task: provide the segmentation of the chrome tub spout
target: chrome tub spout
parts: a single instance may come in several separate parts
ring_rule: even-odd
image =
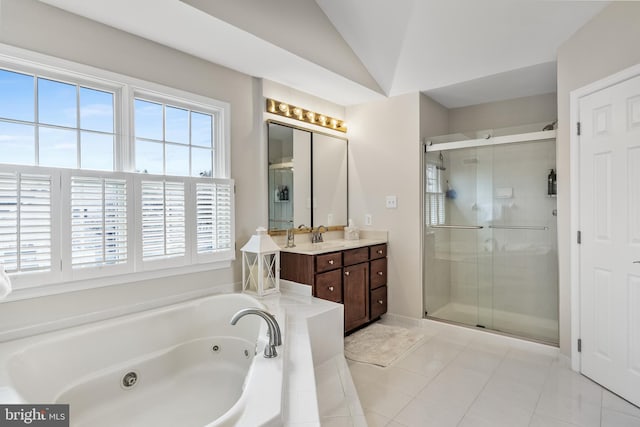
[[[236,325],[239,319],[247,315],[256,315],[262,317],[266,322],[268,327],[269,343],[265,346],[264,353],[264,358],[273,358],[277,356],[276,346],[280,346],[282,344],[281,331],[278,323],[274,316],[265,310],[258,308],[247,308],[237,311],[232,317],[230,321],[231,325]]]

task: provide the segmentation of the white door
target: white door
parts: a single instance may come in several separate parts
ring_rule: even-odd
[[[579,110],[581,127],[580,146],[580,227],[582,238],[580,249],[580,302],[581,372],[636,405],[640,405],[640,75],[579,99]]]

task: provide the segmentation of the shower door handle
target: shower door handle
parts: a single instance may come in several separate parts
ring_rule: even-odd
[[[539,230],[541,231],[548,230],[548,227],[544,226],[505,226],[491,225],[487,227],[493,229],[518,230]]]
[[[433,228],[454,229],[481,229],[485,227],[481,226],[477,226],[457,225],[431,225],[428,227]]]

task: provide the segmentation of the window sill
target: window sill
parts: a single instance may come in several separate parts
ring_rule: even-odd
[[[16,289],[3,300],[0,304],[27,299],[43,297],[60,294],[87,290],[110,286],[174,276],[186,274],[230,268],[233,260],[225,260],[208,263],[146,271],[82,280],[72,281],[56,284],[50,284],[20,288]]]

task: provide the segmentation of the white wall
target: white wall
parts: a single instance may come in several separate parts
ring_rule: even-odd
[[[449,109],[449,133],[452,133],[509,127],[538,123],[551,123],[557,118],[556,93],[531,96],[464,107]]]
[[[258,155],[261,128],[254,125],[256,115],[254,98],[262,98],[260,82],[248,76],[196,58],[152,42],[68,13],[33,0],[0,0],[0,43],[14,46],[85,64],[225,101],[231,103],[231,138],[232,176],[236,181],[236,239],[240,248],[261,222],[261,213],[266,210],[266,203],[259,199],[256,184],[260,179],[262,160]],[[62,295],[4,303],[0,305],[0,332],[36,323],[57,320],[100,311],[129,307],[155,300],[159,304],[167,297],[210,291],[216,286],[224,285],[230,287],[241,280],[241,264],[237,260],[231,268],[114,286]],[[257,121],[262,121],[263,104]]]
[[[571,292],[570,249],[575,239],[571,234],[570,225],[571,209],[570,205],[571,191],[570,151],[569,142],[570,134],[575,128],[575,123],[570,123],[569,110],[569,96],[571,91],[603,78],[640,62],[640,50],[637,45],[640,38],[640,2],[613,2],[558,49],[558,116],[559,120],[557,141],[559,236],[560,276],[560,337],[562,354],[570,355],[573,346],[570,341],[571,319]]]
[[[421,155],[420,130],[420,94],[409,94],[361,105],[347,107],[347,118],[349,129],[349,212],[355,223],[363,229],[377,229],[388,230],[389,245],[388,252],[388,276],[389,312],[416,318],[422,318],[421,281],[421,253],[420,218],[421,182],[420,165]],[[386,195],[397,195],[398,209],[385,209],[385,199]],[[372,214],[373,224],[369,227],[364,226],[364,214]]]

